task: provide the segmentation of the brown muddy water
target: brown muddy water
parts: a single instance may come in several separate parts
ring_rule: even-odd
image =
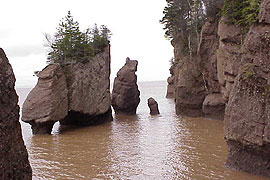
[[[81,179],[94,180],[187,180],[201,180],[212,179],[219,180],[223,179],[234,180],[262,180],[266,178],[245,173],[229,170],[224,165],[226,158],[226,144],[223,137],[223,122],[219,120],[215,120],[202,118],[183,118],[175,115],[173,99],[165,99],[166,86],[166,82],[146,82],[138,84],[141,92],[141,102],[137,111],[137,115],[132,116],[114,115],[114,121],[101,125],[89,127],[63,127],[56,123],[53,129],[52,135],[32,135],[30,126],[28,124],[21,122],[24,141],[28,151],[30,161],[33,171],[33,179],[77,180]],[[161,115],[157,116],[150,116],[147,104],[147,98],[153,96],[159,104]],[[20,106],[30,89],[22,88],[17,90],[20,97]]]

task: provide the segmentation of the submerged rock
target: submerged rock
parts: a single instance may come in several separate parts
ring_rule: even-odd
[[[232,90],[225,114],[225,137],[228,147],[228,156],[226,165],[231,168],[270,177],[270,96],[270,43],[270,24],[268,20],[270,19],[270,0],[264,0],[260,9],[259,23],[251,27],[245,39],[243,47],[243,56],[241,60],[241,67],[239,70],[239,74],[235,80],[235,84]]]
[[[0,179],[7,180],[13,179],[32,180],[32,172],[30,164],[29,164],[27,151],[22,138],[21,127],[19,121],[19,114],[18,97],[14,88],[15,84],[15,79],[12,68],[3,50],[0,47],[0,93],[1,97],[0,108]]]
[[[153,115],[161,114],[160,113],[158,107],[158,103],[156,102],[154,98],[152,98],[152,97],[148,99],[148,106],[150,110],[150,114]]]
[[[36,75],[39,77],[37,85],[33,88],[29,94],[24,102],[22,110],[22,119],[23,121],[31,124],[33,134],[50,134],[54,123],[65,117],[68,113],[68,102],[67,95],[68,91],[67,88],[66,79],[61,67],[55,64],[49,65]]]
[[[203,111],[206,117],[212,118],[224,120],[225,104],[221,93],[211,93],[213,94],[208,94],[205,99],[203,103]]]
[[[118,113],[127,114],[136,114],[136,110],[140,100],[139,95],[140,97],[140,92],[138,89],[137,80],[137,76],[135,73],[137,70],[138,61],[136,60],[131,60],[127,57],[125,65],[118,71],[117,76],[114,81],[113,89],[112,94],[112,105],[114,109],[116,114]]]

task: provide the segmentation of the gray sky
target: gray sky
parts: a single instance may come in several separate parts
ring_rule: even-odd
[[[113,80],[118,70],[124,65],[126,56],[139,61],[138,70],[138,81],[146,81],[165,80],[169,75],[169,60],[173,55],[173,49],[169,41],[164,38],[163,25],[159,24],[159,20],[163,17],[162,11],[166,4],[166,0],[75,0],[48,0],[44,1],[36,0],[8,0],[1,2],[0,11],[1,22],[0,33],[0,45],[6,53],[13,68],[17,80],[15,85],[18,87],[34,86],[36,82],[37,78],[33,76],[33,72],[37,70],[42,70],[46,65],[46,49],[43,45],[45,42],[44,33],[54,34],[58,25],[60,20],[67,15],[69,9],[75,20],[80,23],[81,30],[91,27],[96,23],[99,25],[105,24],[112,31],[111,48],[111,65],[112,71],[111,76],[111,80]]]

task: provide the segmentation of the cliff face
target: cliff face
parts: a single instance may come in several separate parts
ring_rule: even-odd
[[[13,179],[23,180],[32,179],[32,171],[28,160],[28,156],[27,151],[24,145],[21,132],[21,127],[19,121],[19,114],[18,97],[14,88],[15,84],[15,79],[12,68],[8,61],[3,49],[0,48],[0,93],[1,97],[0,108],[0,168],[0,179],[8,179],[12,180]]]
[[[206,96],[206,91],[204,82],[202,74],[200,69],[198,63],[199,62],[198,57],[194,56],[192,60],[189,59],[189,57],[185,57],[179,60],[176,66],[175,71],[175,103],[176,113],[179,114],[189,116],[201,116],[202,114],[202,105],[204,100]]]
[[[176,36],[171,43],[174,47],[174,57],[177,64],[173,68],[174,75],[167,80],[172,84],[168,84],[168,92],[172,92],[171,88],[174,87],[174,96],[176,103],[176,113],[178,114],[192,116],[204,116],[217,119],[224,119],[225,106],[228,101],[230,93],[234,84],[235,77],[237,76],[241,57],[242,56],[241,45],[243,38],[242,29],[235,25],[230,24],[225,16],[220,19],[216,18],[209,19],[202,28],[199,47],[197,54],[191,59],[183,54],[184,51],[180,36]]]
[[[221,87],[219,83],[217,63],[218,61],[216,53],[219,47],[220,41],[218,34],[219,24],[217,19],[212,18],[204,24],[202,28],[201,35],[201,40],[199,48],[199,56],[200,54],[202,72],[204,79],[205,86],[207,90],[207,95],[203,103],[202,109],[205,115],[205,116],[214,118],[223,119],[225,108],[225,103],[222,97],[221,91]]]
[[[56,121],[60,121],[61,124],[86,125],[90,125],[112,120],[110,104],[111,105],[109,86],[110,86],[110,45],[104,51],[96,56],[88,62],[84,63],[69,64],[61,66],[53,64],[49,65],[42,71],[38,75],[39,78],[38,83],[34,89],[30,92],[23,105],[22,114],[22,120],[31,124],[32,128],[34,134],[42,134],[46,133],[50,134],[53,125]]]
[[[80,63],[72,64],[64,66],[63,69],[66,75],[68,92],[68,107],[69,115],[64,119],[60,121],[62,125],[63,124],[88,125],[110,120],[112,120],[111,113],[111,107],[110,84],[110,48],[109,46],[105,48],[104,52],[99,54],[93,58],[90,62],[84,64]],[[80,116],[83,114],[87,114],[91,118],[87,118],[84,116]],[[105,114],[108,116],[101,116]],[[96,117],[99,116],[98,121]],[[96,120],[91,120],[93,118]]]
[[[230,95],[229,101],[226,109],[225,120],[225,136],[228,146],[228,152],[227,166],[256,174],[263,175],[270,177],[270,94],[270,70],[269,66],[270,62],[270,10],[270,0],[264,0],[261,6],[258,24],[252,26],[246,37],[243,47],[243,55],[241,61],[241,66],[239,70],[239,73],[235,81],[235,85]]]
[[[241,44],[243,37],[241,28],[238,26],[230,24],[227,18],[226,17],[222,17],[219,22],[218,32],[219,38],[219,43],[220,41],[219,47],[217,51],[217,67],[218,77],[219,83],[221,87],[222,96],[225,102],[227,102],[229,98],[229,96],[233,86],[235,77],[237,76],[240,63],[242,54],[241,48]]]

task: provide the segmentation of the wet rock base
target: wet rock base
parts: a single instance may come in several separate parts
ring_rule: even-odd
[[[60,124],[63,125],[72,125],[83,126],[96,125],[111,121],[113,121],[112,112],[111,108],[105,113],[100,115],[94,116],[93,116],[86,114],[74,111],[69,111],[67,116],[64,119],[60,120]]]
[[[235,141],[229,140],[227,141],[228,149],[228,156],[227,160],[226,165],[228,168],[236,170],[243,171],[257,175],[265,176],[270,177],[270,144],[261,146],[262,147],[255,145],[243,145]]]

